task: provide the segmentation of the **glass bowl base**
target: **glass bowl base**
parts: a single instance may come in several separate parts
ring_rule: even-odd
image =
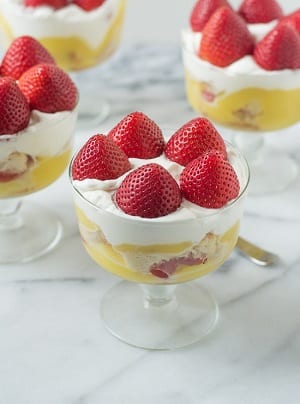
[[[31,261],[51,251],[58,243],[62,237],[63,229],[61,224],[56,215],[41,206],[31,203],[22,202],[17,217],[14,217],[14,224],[10,223],[10,217],[2,217],[0,227],[0,263],[23,263]]]
[[[249,161],[250,172],[249,195],[264,195],[284,191],[296,178],[299,173],[299,167],[295,160],[286,153],[279,151],[268,149],[264,147],[261,151],[261,155],[257,161]]]
[[[78,118],[77,122],[79,129],[83,129],[95,127],[107,119],[109,115],[110,111],[110,105],[107,101],[103,100],[102,101],[96,100],[92,100],[84,99],[80,99],[79,103]]]
[[[153,350],[168,350],[180,348],[196,343],[214,329],[219,316],[218,304],[212,295],[196,281],[177,285],[140,285],[124,281],[109,289],[103,298],[101,304],[101,316],[108,330],[117,338],[133,346]]]
[[[233,134],[233,142],[239,149],[246,158],[248,162],[250,170],[250,181],[248,191],[250,195],[266,195],[283,191],[295,180],[299,172],[298,164],[288,153],[283,150],[272,148],[266,144],[264,133],[258,132],[239,132]]]

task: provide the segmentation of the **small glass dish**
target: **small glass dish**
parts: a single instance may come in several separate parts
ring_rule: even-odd
[[[51,114],[38,111],[32,111],[29,126],[22,131],[12,135],[0,135],[0,263],[28,262],[46,253],[56,246],[62,236],[62,226],[59,219],[48,209],[27,201],[23,202],[23,198],[48,186],[60,177],[69,164],[72,152],[73,140],[73,135],[76,124],[78,105],[71,111],[64,111]]]
[[[133,216],[100,207],[83,195],[72,178],[72,166],[75,156],[70,165],[69,173],[74,195],[74,200],[82,242],[87,252],[99,266],[125,280],[119,283],[106,293],[101,302],[101,316],[106,326],[114,336],[134,346],[150,349],[173,349],[189,345],[196,342],[214,328],[218,319],[218,305],[213,295],[194,280],[220,267],[232,252],[238,238],[240,221],[249,180],[249,169],[246,161],[236,148],[226,142],[227,153],[235,158],[241,185],[240,193],[238,197],[221,209],[208,209],[197,207],[196,213],[183,218],[175,212],[167,216],[151,219]]]

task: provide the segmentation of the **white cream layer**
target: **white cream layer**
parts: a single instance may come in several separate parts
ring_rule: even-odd
[[[25,35],[30,35],[38,39],[46,37],[66,37],[79,36],[89,44],[92,48],[96,48],[102,41],[111,25],[113,20],[117,14],[122,0],[106,0],[101,6],[94,10],[87,12],[74,4],[70,4],[63,8],[56,10],[50,7],[45,6],[39,7],[25,7],[22,0],[0,0],[0,12],[8,23],[12,31],[14,37]]]
[[[0,160],[6,159],[11,153],[16,152],[27,154],[34,158],[41,156],[55,156],[60,154],[70,147],[70,140],[73,134],[76,122],[77,114],[77,107],[72,111],[67,111],[52,113],[45,113],[35,110],[31,111],[31,118],[28,127],[21,131],[13,135],[0,135]]]
[[[75,202],[90,220],[101,227],[107,241],[113,245],[117,245],[125,243],[139,245],[175,243],[180,243],[186,241],[197,243],[209,232],[219,235],[223,234],[238,221],[242,213],[241,207],[243,198],[233,204],[221,209],[205,209],[184,199],[178,210],[166,216],[152,219],[142,218],[128,215],[119,209],[114,202],[114,193],[128,172],[121,177],[115,180],[104,181],[92,180],[74,181],[73,184],[82,196],[75,192]],[[130,159],[133,169],[147,163],[154,162],[163,166],[178,180],[183,167],[169,160],[163,156],[150,160]],[[248,176],[247,169],[235,152],[231,150],[227,154],[239,178],[241,190],[245,188]]]
[[[197,53],[199,49],[201,41],[201,33],[196,33],[188,29],[182,31],[183,59],[184,67],[196,80],[209,83],[216,93],[223,92],[232,93],[244,88],[249,88],[278,89],[286,90],[300,87],[300,69],[295,70],[287,69],[275,71],[268,71],[263,69],[257,64],[252,56],[248,55],[234,62],[229,66],[222,68],[200,59]],[[276,25],[277,21],[273,21],[266,24],[249,24],[248,27],[254,37],[256,42],[260,40]]]

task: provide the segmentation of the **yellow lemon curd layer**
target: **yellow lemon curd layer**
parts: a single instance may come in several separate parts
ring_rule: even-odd
[[[223,125],[250,131],[272,131],[281,129],[297,123],[300,119],[299,104],[300,106],[300,89],[281,90],[275,89],[270,90],[259,88],[245,88],[229,94],[214,94],[211,98],[209,91],[208,84],[204,82],[200,82],[192,77],[189,72],[185,71],[186,86],[186,90],[188,101],[195,111],[206,116],[210,119]]]
[[[76,207],[76,211],[84,247],[93,260],[97,262],[101,267],[118,276],[134,282],[155,284],[168,283],[179,283],[195,279],[217,269],[228,257],[231,253],[236,243],[239,232],[239,221],[232,226],[229,230],[222,235],[218,237],[219,249],[223,253],[217,254],[215,258],[209,258],[205,263],[193,265],[182,265],[168,278],[163,279],[148,273],[138,272],[128,267],[122,254],[128,252],[130,253],[135,252],[140,256],[154,253],[161,254],[178,254],[179,258],[183,252],[193,244],[189,241],[175,244],[168,244],[138,245],[124,244],[113,246],[106,241],[100,228],[87,217],[80,208]],[[93,235],[87,238],[87,234]]]
[[[71,148],[59,155],[50,157],[37,157],[33,166],[33,167],[18,177],[10,181],[4,182],[0,182],[0,198],[7,198],[26,195],[34,192],[46,187],[56,180],[61,175],[68,165],[71,157],[72,150]]]

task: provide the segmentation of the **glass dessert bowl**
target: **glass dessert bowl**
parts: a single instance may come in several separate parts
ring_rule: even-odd
[[[118,48],[120,41],[125,9],[125,0],[100,0],[94,4],[94,8],[89,8],[89,3],[82,0],[62,1],[58,8],[56,1],[50,0],[33,3],[29,0],[0,0],[0,18],[2,33],[2,42],[5,49],[17,37],[24,35],[29,35],[37,39],[51,54],[58,65],[66,71],[70,72],[78,87],[81,95],[80,99],[79,118],[83,124],[90,125],[97,123],[104,119],[109,111],[109,106],[106,102],[96,99],[88,101],[92,96],[84,93],[84,87],[79,72],[97,66],[107,60]]]
[[[76,123],[78,94],[74,84],[65,72],[53,64],[39,63],[26,70],[17,80],[8,75],[0,77],[0,95],[1,101],[0,116],[1,120],[0,129],[0,263],[27,262],[51,250],[60,240],[62,233],[62,225],[55,215],[43,207],[22,201],[23,197],[45,188],[60,177],[68,165],[72,154],[73,134]],[[20,67],[17,58],[13,58],[14,63]],[[33,54],[29,53],[29,58],[34,61]],[[57,98],[52,94],[56,92]]]
[[[130,140],[124,140],[123,131],[120,124],[107,135],[94,135],[74,157],[70,167],[70,177],[74,193],[74,200],[82,242],[87,252],[99,266],[125,280],[108,291],[101,303],[101,313],[106,325],[113,335],[132,345],[150,349],[170,349],[185,346],[197,341],[213,329],[218,319],[218,306],[212,295],[195,282],[190,282],[220,267],[233,250],[237,240],[249,176],[247,163],[238,151],[229,144],[222,143],[231,174],[222,180],[222,185],[212,185],[211,196],[216,201],[219,187],[226,187],[220,192],[223,196],[238,183],[235,196],[227,202],[223,200],[218,208],[201,206],[188,200],[191,185],[189,172],[194,170],[190,163],[198,164],[198,158],[211,159],[205,155],[215,154],[212,141],[201,151],[197,150],[186,167],[169,158],[176,154],[169,142],[157,153],[152,156],[141,154],[137,157],[126,157],[131,154]],[[112,160],[123,161],[122,167],[115,178],[107,179],[92,178],[96,161],[101,154],[121,145],[125,156],[114,150],[109,165]],[[202,118],[197,118],[178,130],[197,133],[195,142],[207,144],[201,131],[209,129],[202,129]],[[138,136],[149,139],[153,135],[139,132]],[[219,158],[224,162],[224,157],[216,152]],[[235,185],[229,179],[232,173]],[[224,186],[224,181],[231,182]],[[112,141],[115,145],[107,144]]]
[[[208,18],[199,25],[195,24],[195,17],[201,18],[196,8],[199,3],[205,4],[205,0],[198,0],[191,15],[190,29],[182,31],[183,57],[187,98],[192,108],[200,114],[206,116],[217,124],[232,129],[233,141],[247,158],[252,172],[250,188],[250,192],[259,194],[282,190],[294,180],[298,172],[298,166],[291,157],[282,151],[275,151],[263,146],[265,137],[263,133],[278,132],[278,136],[283,136],[286,128],[297,124],[300,120],[298,105],[300,101],[300,35],[292,26],[293,16],[284,16],[278,8],[272,19],[262,23],[257,16],[259,23],[244,21],[242,12],[249,1],[243,0],[238,12],[233,11],[227,2],[221,2],[221,7],[215,9]],[[230,53],[224,41],[229,39],[229,48],[238,49],[235,55]],[[230,30],[217,35],[218,30],[222,29],[225,21]],[[288,53],[283,50],[286,43],[291,43]],[[212,47],[209,42],[213,40],[218,44],[211,52]],[[279,7],[275,1],[273,7]]]

